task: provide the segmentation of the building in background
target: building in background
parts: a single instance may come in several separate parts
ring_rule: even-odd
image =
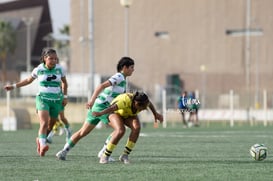
[[[50,13],[48,4],[48,0],[21,0],[19,1],[13,1],[0,4],[0,21],[6,21],[11,22],[16,31],[16,39],[17,37],[16,47],[17,47],[13,55],[8,55],[7,60],[7,81],[18,81],[20,78],[20,72],[27,70],[27,59],[29,59],[31,69],[40,63],[40,58],[42,49],[50,42],[45,39],[48,34],[52,33],[52,27]]]
[[[225,107],[227,103],[220,100],[233,88],[235,94],[239,96],[238,106],[253,106],[255,101],[262,102],[262,90],[266,89],[269,94],[268,98],[272,99],[273,85],[270,81],[273,77],[273,40],[273,13],[272,9],[273,1],[269,0],[204,0],[200,1],[194,0],[173,0],[169,1],[163,0],[135,0],[127,9],[121,5],[119,0],[114,1],[104,0],[93,0],[93,7],[88,4],[91,0],[71,0],[71,47],[72,51],[70,67],[71,72],[90,72],[90,50],[94,51],[94,72],[103,75],[110,75],[114,73],[117,61],[124,55],[125,32],[128,31],[128,55],[136,60],[135,73],[129,80],[151,94],[156,95],[156,87],[166,87],[170,77],[179,75],[185,90],[199,90],[199,96],[205,96],[206,107],[216,105]],[[94,48],[90,47],[90,24],[93,20],[93,38]],[[88,16],[91,8],[94,17]],[[250,34],[245,33],[247,28],[251,29]],[[254,100],[255,95],[259,98]],[[126,23],[129,24],[126,30]],[[229,33],[234,31],[235,34]]]
[[[70,74],[85,73],[89,75],[94,73],[102,77],[106,77],[116,72],[117,61],[123,56],[131,56],[136,62],[134,75],[129,78],[129,82],[134,84],[135,89],[142,89],[150,94],[154,99],[160,99],[162,89],[166,87],[170,102],[176,94],[183,89],[189,91],[198,90],[201,106],[208,108],[213,107],[228,107],[227,95],[231,89],[235,91],[236,107],[253,107],[262,103],[262,96],[263,90],[267,90],[268,105],[272,107],[273,99],[273,85],[270,81],[273,77],[273,54],[271,50],[273,46],[273,13],[271,9],[273,1],[269,0],[184,0],[134,0],[130,6],[125,7],[121,5],[119,0],[112,1],[106,0],[70,0],[71,11],[70,36],[70,50],[65,52],[71,53],[71,57],[65,62]],[[26,56],[27,27],[22,18],[33,18],[31,25],[31,66],[38,64],[42,47],[50,46],[50,39],[46,39],[52,31],[51,19],[47,0],[21,0],[0,4],[0,17],[10,19],[16,26],[18,32],[17,49],[14,55],[9,56],[8,69],[8,75],[11,81],[19,79],[20,72],[26,70]]]

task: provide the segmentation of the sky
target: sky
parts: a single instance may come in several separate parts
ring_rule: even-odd
[[[61,27],[62,29],[64,25],[69,24],[70,24],[70,0],[48,0],[49,4],[50,11],[52,23],[53,25],[53,33],[57,35],[59,34],[59,30]]]
[[[49,4],[50,11],[52,23],[53,25],[53,33],[57,35],[59,34],[59,29],[63,27],[66,24],[70,24],[70,0],[48,0]],[[15,0],[0,0],[0,3],[10,2]]]

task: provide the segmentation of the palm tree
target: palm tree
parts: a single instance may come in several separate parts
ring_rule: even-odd
[[[60,33],[66,35],[70,35],[70,29],[69,25],[64,25],[63,28],[61,28],[59,29]]]
[[[66,49],[69,45],[69,41],[63,40],[55,40],[55,47],[58,49]],[[69,37],[70,33],[70,29],[69,25],[64,25],[63,27],[59,29],[59,31],[61,35]]]
[[[54,42],[54,47],[58,50],[58,54],[61,61],[59,62],[62,63],[63,63],[63,65],[67,70],[67,72],[69,72],[69,68],[70,52],[70,44],[69,37],[70,29],[68,25],[64,25],[63,28],[58,29],[61,36],[55,39]]]
[[[0,58],[2,70],[1,69],[2,74],[1,75],[1,79],[3,83],[6,82],[6,65],[7,55],[10,53],[14,53],[16,46],[16,35],[15,30],[12,26],[10,22],[0,21]]]

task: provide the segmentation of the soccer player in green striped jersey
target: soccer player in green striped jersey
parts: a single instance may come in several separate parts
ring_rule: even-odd
[[[50,48],[46,48],[42,50],[41,63],[34,69],[29,77],[16,83],[12,85],[7,85],[3,88],[8,91],[13,89],[19,87],[25,86],[31,83],[37,78],[39,92],[37,93],[36,100],[36,108],[40,123],[40,127],[38,133],[38,137],[36,140],[37,148],[37,152],[40,156],[44,156],[47,151],[48,151],[49,147],[46,142],[47,132],[48,128],[54,125],[57,119],[62,105],[67,105],[67,98],[61,99],[62,95],[67,95],[67,88],[68,86],[66,78],[66,73],[61,65],[57,64],[58,60],[57,54],[55,50]]]
[[[87,135],[95,128],[97,124],[101,121],[107,125],[109,121],[108,118],[108,114],[103,115],[98,117],[93,116],[91,112],[99,112],[110,106],[111,101],[120,94],[126,92],[126,77],[131,76],[134,70],[134,60],[129,57],[122,57],[119,61],[117,65],[117,73],[115,74],[106,81],[102,83],[95,89],[91,98],[87,104],[88,111],[86,120],[83,124],[81,128],[71,136],[67,143],[65,144],[63,149],[59,151],[56,155],[57,158],[61,160],[65,160],[67,154],[75,145],[79,140]]]

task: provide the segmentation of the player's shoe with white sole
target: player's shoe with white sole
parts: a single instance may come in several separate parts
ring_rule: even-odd
[[[66,152],[62,150],[60,151],[56,154],[57,159],[60,160],[66,160],[66,156],[67,152]]]
[[[103,147],[100,151],[97,156],[99,157],[97,158],[102,158],[100,157],[104,154],[105,148]],[[116,160],[114,158],[110,156],[108,159],[109,162],[113,162]]]
[[[40,145],[39,138],[36,138],[37,152],[41,157],[45,156],[45,153],[49,150],[49,146],[48,145],[42,146]]]
[[[99,163],[104,164],[110,163],[109,162],[109,156],[102,155],[100,158],[100,159]]]
[[[125,164],[130,164],[130,162],[128,158],[128,155],[124,154],[122,154],[119,158],[119,160]]]
[[[40,155],[41,157],[45,156],[45,153],[49,150],[49,146],[47,145],[43,146],[40,146]]]

